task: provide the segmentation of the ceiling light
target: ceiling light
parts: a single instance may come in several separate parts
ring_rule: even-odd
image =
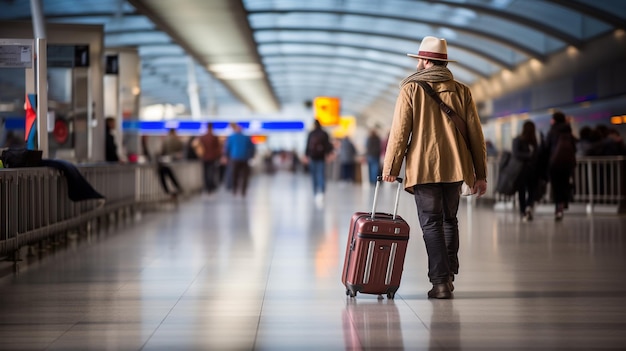
[[[233,80],[256,79],[264,78],[264,73],[262,70],[260,65],[256,63],[225,63],[221,64],[212,64],[207,68],[214,74],[216,78],[224,80]]]
[[[216,73],[243,72],[261,72],[261,66],[256,63],[223,63],[221,64],[212,64],[208,66],[209,71]]]
[[[223,80],[236,80],[255,79],[259,79],[264,77],[263,72],[259,71],[232,71],[234,72],[215,73],[216,78]]]

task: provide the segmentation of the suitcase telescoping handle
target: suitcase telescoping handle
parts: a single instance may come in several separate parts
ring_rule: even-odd
[[[371,215],[371,217],[373,220],[376,212],[376,207],[378,195],[379,187],[383,180],[383,176],[378,176],[375,188],[373,203]],[[399,177],[396,177],[396,180],[398,183],[394,207],[392,218],[394,221],[396,218],[399,201],[399,197],[401,188],[402,187],[403,179]]]

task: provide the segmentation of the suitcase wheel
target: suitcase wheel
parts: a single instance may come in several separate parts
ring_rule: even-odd
[[[346,289],[346,295],[350,297],[356,297],[356,291],[352,291],[351,289]]]
[[[390,292],[388,293],[387,294],[387,298],[390,299],[394,299],[395,295],[395,292]]]

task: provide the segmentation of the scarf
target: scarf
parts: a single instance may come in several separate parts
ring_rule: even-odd
[[[442,66],[432,66],[432,67],[418,71],[410,75],[401,81],[400,88],[401,88],[406,84],[417,81],[436,82],[441,82],[450,80],[454,79],[452,74],[450,70],[446,67]]]

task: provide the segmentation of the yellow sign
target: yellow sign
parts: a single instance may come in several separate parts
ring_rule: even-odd
[[[343,138],[347,136],[353,136],[356,128],[356,118],[353,116],[341,116],[338,124],[332,131],[332,137],[339,139]]]
[[[322,126],[333,126],[339,124],[340,114],[340,99],[335,97],[316,97],[314,100],[314,110],[315,118],[319,121]]]

